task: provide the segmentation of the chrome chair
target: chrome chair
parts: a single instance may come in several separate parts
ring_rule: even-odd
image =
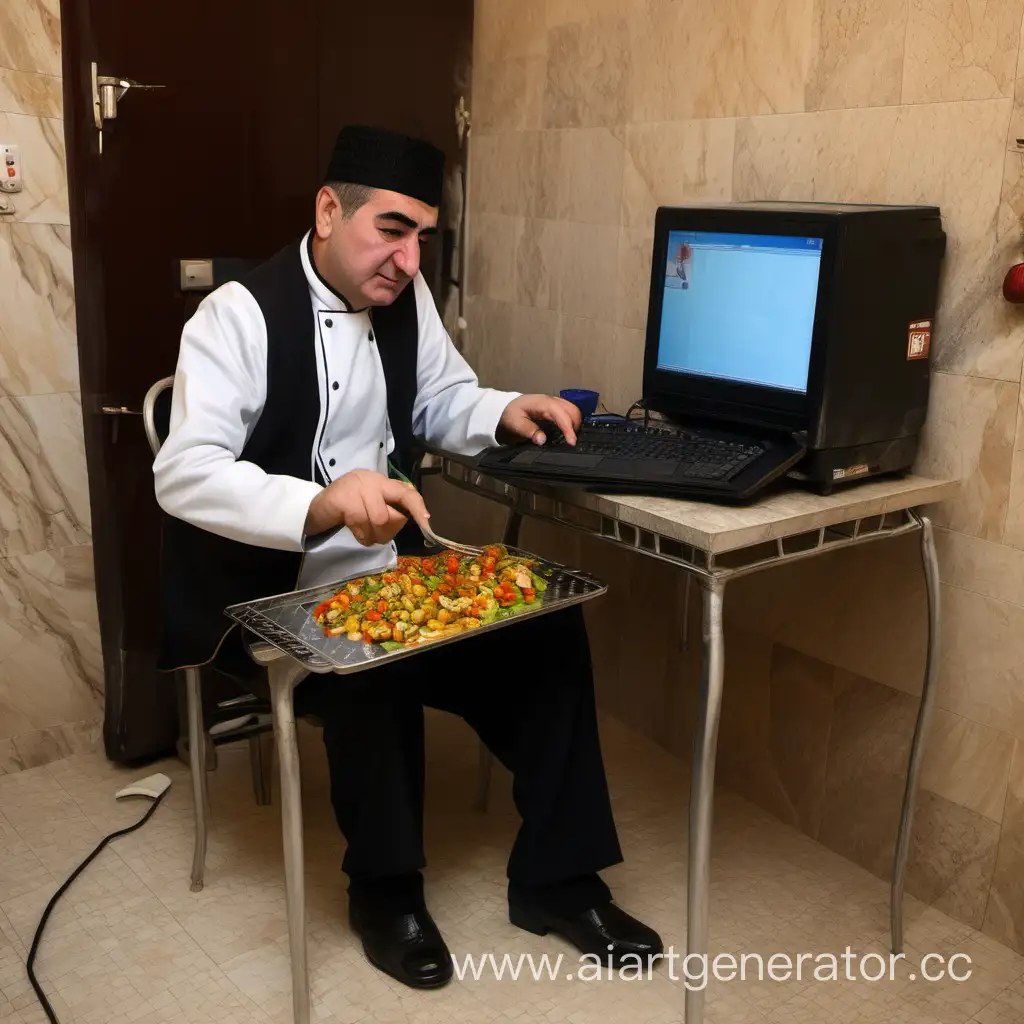
[[[301,665],[270,644],[260,641],[247,645],[248,654],[256,664],[266,668],[271,699],[270,712],[279,767],[287,916],[292,977],[293,1019],[296,1024],[310,1024],[310,996],[306,940],[304,854],[300,766],[293,698],[294,689],[307,673]],[[184,669],[188,726],[188,750],[194,802],[195,832],[191,889],[195,892],[202,890],[207,836],[208,794],[206,781],[208,737],[204,722],[201,673],[198,668]],[[144,398],[143,423],[155,457],[169,431],[170,401],[174,378],[169,376],[155,383]],[[493,758],[481,741],[479,767],[480,774],[475,805],[480,810],[486,809]],[[253,771],[263,772],[266,763],[261,754],[252,754]],[[265,799],[269,804],[269,788],[263,774]],[[250,737],[250,744],[260,741],[258,735]],[[241,697],[243,704],[257,698]],[[233,707],[235,701],[222,702]]]
[[[216,747],[228,743],[248,739],[253,788],[257,804],[268,805],[272,801],[269,768],[270,754],[263,738],[272,731],[271,712],[268,702],[253,694],[243,694],[218,702],[214,721],[208,729],[205,723],[201,668],[184,669],[187,734],[179,744],[179,755],[187,755],[191,771],[194,795],[195,833],[191,888],[194,893],[203,889],[207,832],[208,795],[205,774],[216,767]],[[143,423],[154,458],[169,432],[170,406],[174,376],[161,379],[149,389],[143,403]]]

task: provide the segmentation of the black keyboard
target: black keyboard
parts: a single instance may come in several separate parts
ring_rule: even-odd
[[[557,447],[562,452],[641,460],[654,460],[679,463],[681,472],[693,480],[724,481],[730,480],[746,467],[765,454],[765,449],[758,444],[719,439],[689,432],[679,432],[654,426],[620,423],[585,424],[577,433],[577,445],[570,446],[558,430],[549,435],[545,448]]]

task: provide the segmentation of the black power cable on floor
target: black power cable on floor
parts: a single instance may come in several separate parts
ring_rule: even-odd
[[[107,835],[75,870],[51,898],[44,911],[36,930],[26,964],[28,978],[51,1024],[60,1024],[34,973],[34,965],[42,935],[49,917],[57,902],[79,875],[112,840],[133,832],[145,824],[151,817],[166,795],[167,789],[154,798],[152,804],[140,820],[130,826]]]

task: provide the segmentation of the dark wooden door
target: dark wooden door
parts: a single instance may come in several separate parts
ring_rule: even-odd
[[[181,330],[198,297],[179,288],[180,259],[263,260],[306,229],[332,137],[344,121],[418,127],[455,156],[454,103],[456,73],[464,76],[472,26],[472,0],[448,0],[427,5],[425,45],[435,53],[415,57],[415,74],[442,83],[429,85],[395,71],[406,53],[422,54],[406,40],[393,5],[380,13],[353,15],[345,0],[219,0],[215,3],[175,0],[62,0],[66,125],[83,408],[94,528],[94,549],[106,684],[105,744],[108,756],[121,761],[148,757],[171,748],[178,733],[174,681],[154,670],[159,632],[157,590],[160,514],[153,497],[151,457],[138,412],[149,385],[174,371]],[[91,62],[99,73],[164,88],[128,90],[100,137],[93,122]]]

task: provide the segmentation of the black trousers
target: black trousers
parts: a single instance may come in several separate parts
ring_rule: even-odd
[[[575,607],[460,641],[354,676],[310,676],[296,688],[296,712],[321,718],[330,771],[332,805],[348,845],[342,866],[354,887],[417,872],[426,864],[423,846],[424,770],[424,706],[461,715],[513,775],[513,798],[522,821],[507,864],[510,891],[527,890],[551,894],[568,909],[582,909],[608,898],[608,890],[595,873],[622,860],[611,809],[599,741],[589,647],[581,608]]]

